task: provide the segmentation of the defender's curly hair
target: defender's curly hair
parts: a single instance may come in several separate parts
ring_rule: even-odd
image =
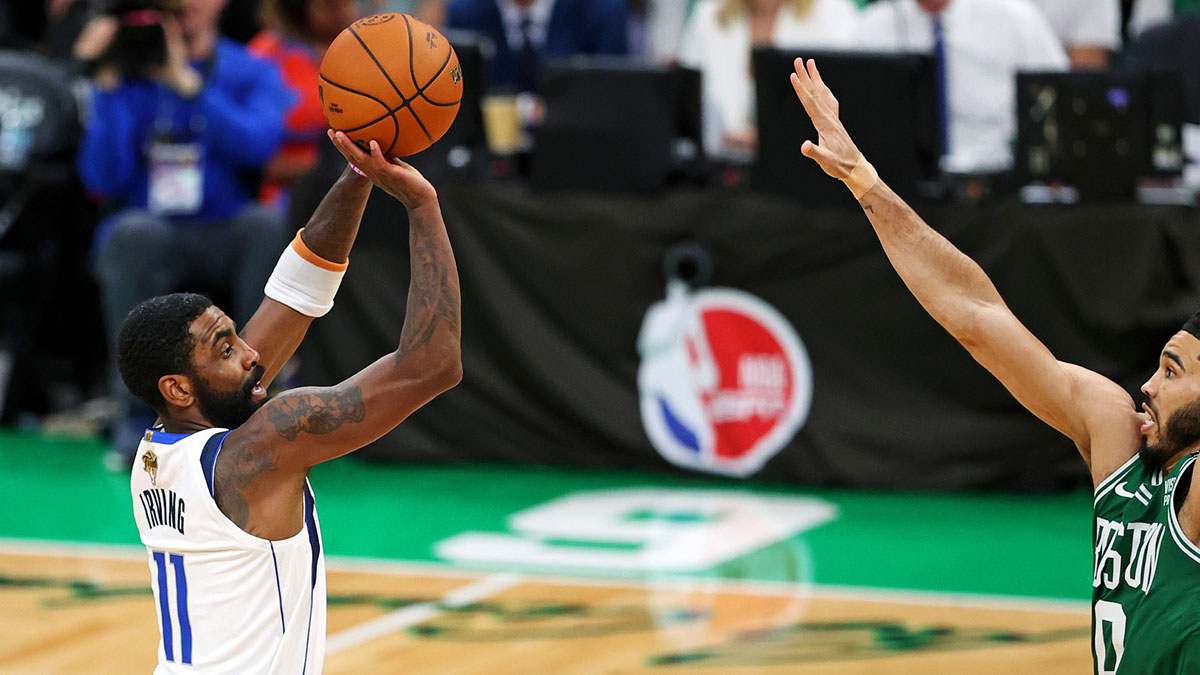
[[[166,406],[158,387],[158,380],[165,375],[176,374],[193,375],[195,371],[192,357],[194,341],[189,331],[190,323],[211,306],[211,300],[205,296],[192,293],[175,293],[156,297],[143,302],[130,311],[121,327],[117,341],[117,362],[120,375],[126,387],[138,398],[149,405],[161,415],[166,413]]]

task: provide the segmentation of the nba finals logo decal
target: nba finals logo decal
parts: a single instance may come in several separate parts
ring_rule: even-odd
[[[355,22],[352,26],[361,27],[379,25],[393,20],[397,15],[394,13],[386,13],[367,16]]]
[[[730,288],[705,288],[693,292],[683,280],[669,279],[666,298],[648,308],[638,339],[640,363],[638,383],[642,421],[650,441],[669,462],[687,468],[735,476],[753,475],[792,439],[808,417],[812,394],[811,366],[806,350],[790,323],[773,307],[753,295]]]

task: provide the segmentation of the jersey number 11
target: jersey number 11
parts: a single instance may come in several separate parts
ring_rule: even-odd
[[[162,628],[162,637],[166,661],[175,661],[174,654],[173,623],[171,614],[167,581],[167,557],[174,570],[176,597],[176,612],[180,633],[180,663],[192,664],[192,635],[188,613],[187,594],[187,585],[182,554],[177,554],[154,551],[153,555],[157,568],[157,578],[159,609]]]

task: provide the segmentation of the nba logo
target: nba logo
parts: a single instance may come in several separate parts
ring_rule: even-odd
[[[669,279],[666,298],[648,308],[637,342],[641,361],[638,376],[641,415],[648,438],[665,459],[686,468],[741,477],[754,474],[794,437],[807,418],[812,396],[811,364],[802,343],[789,322],[769,304],[749,293],[727,288],[706,288],[694,292],[680,279]]]

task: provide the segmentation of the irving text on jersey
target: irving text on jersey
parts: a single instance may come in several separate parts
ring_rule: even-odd
[[[185,502],[172,491],[159,488],[143,490],[139,497],[144,510],[149,527],[166,526],[176,529],[180,534],[184,534],[184,522]]]

